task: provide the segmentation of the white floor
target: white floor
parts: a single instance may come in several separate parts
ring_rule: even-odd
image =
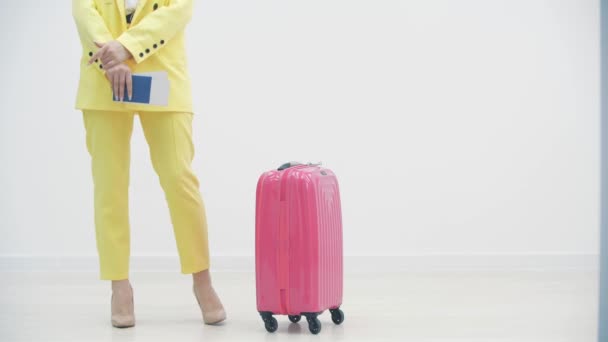
[[[267,333],[256,311],[253,273],[215,273],[214,281],[227,309],[229,320],[222,326],[204,326],[190,288],[190,278],[176,273],[133,273],[137,327],[130,329],[114,329],[109,324],[109,283],[97,280],[95,273],[23,273],[9,272],[0,274],[0,341],[76,341],[80,342],[109,341],[328,341],[425,341],[576,342],[596,342],[597,277],[594,272],[446,272],[389,274],[391,273],[346,274],[344,303],[345,321],[341,326],[334,326],[327,313],[320,316],[323,326],[320,335],[311,335],[305,324],[291,324],[286,317],[279,317],[279,330],[273,334]]]

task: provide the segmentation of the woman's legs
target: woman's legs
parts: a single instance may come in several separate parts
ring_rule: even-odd
[[[207,236],[207,225],[204,205],[199,190],[199,181],[190,166],[194,156],[191,132],[192,113],[154,112],[142,112],[139,116],[146,139],[148,143],[153,166],[158,176],[168,204],[181,264],[181,273],[190,274],[209,269],[209,254]]]
[[[133,124],[133,114],[124,112],[112,112],[85,110],[83,115],[86,132],[86,143],[88,151],[91,156],[91,163],[94,187],[94,204],[96,240],[100,263],[100,278],[107,280],[123,280],[128,278],[129,271],[130,237],[128,198],[130,155],[130,141]]]
[[[185,274],[193,274],[194,293],[199,301],[206,323],[213,323],[223,320],[225,316],[222,305],[212,286],[209,271],[209,250],[208,246],[206,213],[199,189],[199,182],[191,167],[194,156],[194,147],[192,141],[192,114],[176,112],[141,112],[139,116],[145,136],[149,146],[153,166],[159,177],[169,208],[181,265],[181,272]]]
[[[86,141],[87,149],[91,157],[91,163],[94,186],[94,202],[96,241],[100,264],[100,279],[112,280],[112,297],[111,301],[112,315],[112,325],[119,327],[127,327],[135,325],[132,290],[128,280],[130,247],[130,234],[128,204],[129,171],[130,161],[130,141],[133,124],[133,114],[125,112],[110,112],[85,110],[83,116],[86,132]]]

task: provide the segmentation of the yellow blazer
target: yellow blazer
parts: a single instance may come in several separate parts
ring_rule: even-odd
[[[191,88],[184,45],[184,30],[192,15],[192,0],[140,0],[132,19],[131,24],[127,24],[124,4],[125,0],[74,0],[72,9],[82,45],[81,71],[76,104],[76,109],[83,109],[118,111],[155,111],[192,112]],[[161,106],[115,102],[112,98],[112,88],[99,61],[87,66],[89,59],[98,48],[93,42],[106,42],[117,39],[134,57],[126,61],[133,73],[160,71],[166,71],[170,82],[170,89],[168,106]]]

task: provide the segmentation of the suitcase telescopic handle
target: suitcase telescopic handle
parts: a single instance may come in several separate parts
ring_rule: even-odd
[[[298,162],[288,162],[286,163],[285,163],[280,166],[279,165],[278,171],[282,171],[291,167],[299,165],[302,165],[302,163]]]
[[[310,163],[304,164],[299,162],[295,162],[291,161],[293,162],[288,162],[283,164],[276,170],[281,171],[296,166],[304,165],[309,166],[321,166],[322,164],[322,162],[314,163]]]

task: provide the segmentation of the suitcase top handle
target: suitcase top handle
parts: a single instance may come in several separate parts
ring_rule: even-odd
[[[307,166],[321,166],[322,164],[322,162],[314,163],[309,163],[305,164],[298,162],[291,161],[293,162],[288,162],[283,164],[276,170],[281,171],[296,166],[304,165]]]

